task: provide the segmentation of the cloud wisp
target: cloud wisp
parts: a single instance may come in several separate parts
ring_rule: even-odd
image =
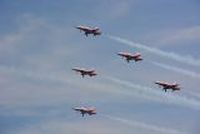
[[[0,71],[3,72],[14,74],[18,76],[22,76],[35,79],[40,80],[42,80],[48,82],[54,82],[67,83],[72,82],[71,80],[67,79],[66,80],[63,76],[62,78],[60,74],[58,78],[58,74],[56,73],[46,74],[48,73],[37,72],[29,70],[18,69],[14,67],[2,66],[0,66]]]
[[[167,134],[186,134],[182,132],[180,132],[178,131],[173,129],[167,128],[166,128],[159,126],[154,125],[141,122],[132,120],[128,120],[126,119],[113,116],[107,115],[102,115],[105,117],[111,120],[119,122],[124,124],[127,125],[140,128],[148,130],[153,131],[160,133]]]
[[[195,26],[186,28],[179,29],[175,31],[173,31],[169,33],[167,33],[169,34],[163,37],[161,37],[160,41],[157,43],[162,44],[172,44],[174,45],[176,43],[188,41],[199,41],[200,37],[200,26],[198,25]]]
[[[177,73],[178,73],[194,78],[200,78],[200,74],[197,73],[189,70],[183,69],[181,68],[168,65],[156,62],[152,62],[153,64],[160,67],[168,70],[173,71]]]
[[[123,86],[121,87],[133,88],[133,90],[121,90],[121,88],[115,89],[116,88],[111,88],[113,89],[108,91],[111,93],[119,93],[123,95],[134,95],[148,99],[159,102],[167,104],[173,104],[181,106],[186,106],[195,109],[199,110],[200,106],[200,101],[197,100],[193,98],[189,98],[184,96],[176,95],[178,94],[165,93],[154,89],[150,87],[148,87],[130,82],[122,80],[112,77],[104,75],[102,75],[102,78],[108,80],[114,84],[115,86],[118,85]],[[4,72],[10,73],[14,73],[16,75],[21,75],[35,79],[44,80],[42,81],[51,82],[57,82],[65,84],[75,84],[77,83],[72,80],[66,79],[67,78],[63,76],[56,73],[54,74],[43,74],[32,72],[22,70],[18,70],[14,68],[12,68],[0,67],[0,70]],[[93,88],[104,91],[103,89],[99,88],[99,85],[95,85],[97,86],[93,86]],[[105,87],[105,85],[102,86]]]
[[[196,59],[190,56],[184,56],[171,52],[166,52],[157,48],[151,47],[138,43],[133,42],[129,40],[114,36],[110,35],[107,35],[108,38],[118,42],[121,43],[125,44],[131,47],[135,47],[152,53],[157,55],[172,59],[173,60],[186,64],[194,66],[200,66],[200,60],[198,59]]]

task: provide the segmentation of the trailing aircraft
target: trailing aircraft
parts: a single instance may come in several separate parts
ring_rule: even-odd
[[[76,28],[80,30],[81,33],[81,31],[85,32],[85,35],[88,36],[89,34],[93,34],[94,36],[101,35],[102,34],[99,28],[98,27],[94,27],[94,28],[86,26],[80,25],[81,26],[76,26]]]
[[[73,108],[74,110],[80,112],[83,118],[85,114],[87,114],[91,116],[91,115],[96,114],[96,109],[95,108],[83,107],[77,107]]]
[[[163,88],[163,89],[166,93],[168,89],[172,89],[170,90],[174,91],[182,89],[178,86],[180,85],[175,82],[176,83],[170,83],[162,81],[156,81],[155,84],[156,84]]]
[[[98,75],[97,74],[94,69],[88,69],[80,68],[77,67],[72,69],[73,70],[80,73],[83,78],[85,75],[91,76],[90,77]]]
[[[129,64],[130,60],[134,60],[136,62],[142,60],[143,60],[140,53],[136,52],[138,53],[133,54],[126,52],[118,52],[120,53],[116,53],[123,58],[125,58],[125,59]]]

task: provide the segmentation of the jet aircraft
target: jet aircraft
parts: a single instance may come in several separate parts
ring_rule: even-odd
[[[94,27],[94,28],[86,26],[80,25],[75,27],[80,30],[81,33],[81,31],[85,32],[85,35],[88,36],[89,34],[93,34],[94,36],[101,35],[102,34],[99,28],[98,27]]]
[[[95,108],[83,107],[77,107],[73,108],[74,110],[80,112],[83,118],[85,114],[87,114],[91,116],[91,115],[96,114],[96,109]]]
[[[170,90],[174,91],[182,89],[178,86],[180,85],[175,82],[176,83],[170,83],[162,81],[156,81],[155,84],[159,85],[160,88],[161,86],[166,93],[168,89],[172,89]]]
[[[144,59],[141,58],[141,54],[137,52],[138,53],[133,54],[126,52],[118,52],[120,53],[116,53],[123,58],[125,58],[125,59],[129,64],[130,60],[134,60],[136,62]]]
[[[78,68],[77,67],[72,69],[73,70],[80,73],[83,78],[85,75],[91,76],[90,77],[98,75],[97,74],[94,69],[90,69]]]

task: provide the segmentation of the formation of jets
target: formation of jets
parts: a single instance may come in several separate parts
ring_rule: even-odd
[[[89,34],[93,34],[94,36],[101,35],[101,32],[99,28],[98,27],[94,27],[94,28],[86,26],[81,25],[76,27],[76,28],[80,30],[81,33],[81,31],[85,32],[85,35],[88,36]]]
[[[179,83],[178,85],[175,81],[175,83],[171,83],[162,81],[156,81],[155,84],[156,84],[163,88],[163,89],[166,93],[168,89],[171,89],[173,91],[180,90]]]
[[[74,110],[80,112],[82,116],[83,118],[85,114],[87,114],[91,116],[91,115],[96,114],[96,108],[88,107],[77,107],[73,108]]]
[[[119,52],[116,54],[120,56],[127,61],[128,64],[131,60],[132,60],[136,62],[143,60],[143,59],[140,53],[138,52],[134,53],[134,54],[127,52]],[[81,25],[76,27],[76,28],[80,30],[80,33],[82,30],[87,37],[89,34],[93,34],[94,36],[102,34],[99,28],[98,27],[94,27],[94,28],[86,26]],[[162,88],[166,93],[170,88],[173,91],[180,90],[179,84],[175,83],[171,83],[162,81],[155,81],[155,84],[159,85],[159,87],[163,87]],[[82,78],[83,77],[86,75],[90,76],[90,77],[98,75],[94,69],[88,69],[76,67],[77,68],[73,68],[72,70],[77,72],[81,74]],[[80,112],[83,118],[85,114],[91,115],[96,114],[96,110],[95,108],[87,107],[75,107],[74,110]]]

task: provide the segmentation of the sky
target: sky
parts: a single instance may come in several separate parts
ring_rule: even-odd
[[[117,134],[131,134],[135,133],[142,134],[199,134],[200,130],[199,126],[200,120],[200,45],[200,0],[194,0],[93,0],[28,0],[20,0],[16,1],[10,0],[0,0],[0,86],[0,133],[5,134]],[[163,92],[158,86],[153,83],[158,80],[180,83],[181,91],[173,92]],[[95,37],[91,36],[87,37],[74,27],[78,25],[95,26],[100,28],[102,32],[101,36]],[[124,51],[133,53],[140,52],[144,60],[140,62],[130,62],[129,64],[118,56],[116,53]],[[98,75],[92,78],[88,77],[83,78],[79,75],[71,70],[74,67],[78,67],[91,68],[97,71]],[[72,107],[81,106],[96,107],[97,111],[97,115],[81,117],[80,113],[73,111]]]

